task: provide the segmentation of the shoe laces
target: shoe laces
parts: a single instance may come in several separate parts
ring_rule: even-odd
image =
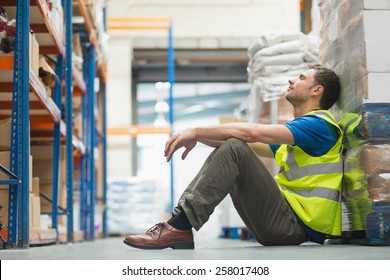
[[[155,235],[157,232],[158,234],[158,238],[160,238],[162,231],[163,223],[159,223],[157,224],[156,224],[149,229],[148,229],[146,233],[149,233]]]

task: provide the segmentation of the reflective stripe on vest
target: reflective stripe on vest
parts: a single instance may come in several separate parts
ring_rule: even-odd
[[[288,146],[288,155],[286,161],[287,166],[291,169],[287,171],[281,168],[280,173],[282,174],[291,181],[307,176],[315,175],[319,175],[333,173],[339,173],[343,168],[343,163],[341,153],[343,151],[340,151],[340,161],[335,163],[313,164],[303,167],[299,167],[294,155],[293,151],[293,147]]]
[[[348,133],[345,133],[343,139],[343,143],[344,145],[347,150],[351,150],[352,148],[350,142],[348,138],[348,134],[350,126],[357,120],[359,119],[359,116],[358,116],[348,121],[344,128],[344,131]]]
[[[337,190],[333,190],[328,188],[322,187],[319,186],[312,190],[292,190],[283,186],[279,186],[281,187],[285,190],[299,195],[305,197],[317,197],[332,200],[338,202],[341,200],[341,192]]]
[[[330,117],[328,113],[319,111],[317,111],[312,114],[316,115],[320,115],[328,117]]]

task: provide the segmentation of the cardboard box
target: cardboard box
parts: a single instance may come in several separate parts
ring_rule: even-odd
[[[390,32],[383,32],[384,28],[390,25],[390,10],[365,10],[363,15],[364,27],[364,38],[366,41],[381,42],[390,42]]]
[[[9,151],[10,147],[11,129],[11,118],[7,118],[9,119],[0,120],[0,151]]]
[[[29,40],[30,38],[30,47],[29,52],[30,68],[38,78],[39,74],[39,45],[36,39],[36,37],[35,35],[30,33]]]
[[[388,42],[377,42],[367,41],[365,42],[366,48],[366,68],[368,72],[390,72],[390,55],[389,57],[388,52],[390,49],[390,41]]]
[[[46,78],[43,79],[40,77],[43,82],[44,85],[50,87],[54,86],[55,80],[56,80],[60,81],[55,72],[52,68],[47,62],[45,58],[46,57],[41,56],[39,60],[39,68],[43,68],[42,69],[46,74]]]
[[[30,209],[32,210],[31,217],[30,225],[30,229],[40,229],[40,216],[41,212],[40,203],[40,197],[35,195],[32,195],[32,201]]]
[[[364,8],[367,9],[384,10],[390,10],[390,1],[386,0],[364,0]]]
[[[8,226],[8,208],[9,202],[8,204],[9,196],[9,191],[4,189],[0,189],[0,224],[2,224],[6,226]]]
[[[386,90],[390,87],[390,73],[369,73],[356,81],[356,88],[355,92],[356,92],[358,96],[364,96],[365,102],[376,103],[390,103],[390,95],[386,94]]]
[[[8,151],[1,151],[0,154],[0,162],[3,166],[9,170],[10,168],[10,152]],[[32,192],[32,176],[33,172],[32,161],[32,157],[30,154],[29,163],[29,192]],[[10,179],[2,172],[0,172],[0,180],[5,180]],[[1,186],[4,187],[6,189],[10,188],[6,184],[5,186]]]
[[[66,208],[66,185],[64,184],[60,184],[59,187],[59,191],[58,189],[59,196],[58,205],[62,207],[62,208]],[[51,200],[52,200],[53,195],[52,190],[52,184],[41,184],[40,187],[41,192]],[[51,212],[52,210],[52,203],[41,196],[40,205],[42,213],[43,212]]]
[[[40,183],[39,177],[33,177],[32,180],[32,189],[31,193],[37,196],[39,196],[39,190],[40,192],[39,185],[39,181]]]
[[[33,194],[29,193],[29,226],[30,230],[32,228],[33,216]]]
[[[51,184],[53,176],[53,146],[49,145],[45,145],[37,146],[34,145],[29,148],[34,161],[33,177],[39,177],[40,184]],[[66,180],[66,156],[65,151],[66,147],[64,145],[60,147],[60,171],[59,169],[60,177],[60,182],[65,184]]]
[[[48,15],[48,17],[50,21],[53,32],[54,33],[64,42],[65,35],[64,32],[64,23],[63,25],[64,14],[63,10],[62,5],[53,6],[55,5],[53,5],[51,10],[49,10]]]

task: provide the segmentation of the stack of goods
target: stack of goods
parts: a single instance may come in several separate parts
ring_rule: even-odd
[[[260,37],[248,50],[249,61],[247,69],[248,73],[248,82],[253,85],[250,94],[249,109],[248,107],[250,121],[255,122],[259,121],[262,109],[263,103],[268,101],[277,100],[285,93],[288,87],[288,80],[296,77],[303,71],[307,69],[307,64],[319,63],[318,52],[319,41],[317,37],[305,35],[301,33],[270,33]]]
[[[10,53],[14,51],[14,45],[16,29],[15,25],[16,21],[14,20],[9,20],[8,16],[4,8],[0,6],[0,54],[5,53]]]
[[[361,163],[362,169],[367,178],[367,187],[368,195],[371,201],[371,210],[366,219],[366,229],[367,237],[372,245],[377,245],[390,244],[390,151],[390,135],[387,130],[390,126],[390,103],[368,103],[361,106],[362,121],[359,126],[359,132],[365,141],[361,151]]]
[[[319,0],[318,2],[323,23],[320,33],[321,40],[320,51],[321,62],[333,69],[340,75],[343,90],[341,99],[340,106],[343,111],[353,112],[360,105],[364,102],[389,102],[388,95],[383,94],[383,89],[390,87],[390,58],[388,54],[390,46],[390,33],[382,32],[383,28],[390,25],[390,2],[377,0],[368,1],[360,0],[343,0],[331,1]]]
[[[338,106],[343,117],[341,124],[344,130],[344,142],[346,150],[343,189],[343,196],[347,211],[343,215],[343,221],[348,220],[348,228],[343,227],[343,231],[364,231],[369,244],[390,244],[390,196],[389,192],[390,162],[390,134],[388,130],[390,123],[390,99],[387,94],[383,94],[383,90],[390,86],[390,58],[387,53],[390,46],[390,35],[379,31],[390,24],[390,2],[375,0],[370,1],[358,0],[347,0],[331,1],[319,0],[318,4],[323,22],[320,34],[321,39],[320,52],[321,63],[335,70],[341,79],[342,91]]]
[[[118,178],[108,180],[107,197],[107,215],[108,231],[110,235],[119,235],[144,232],[157,222],[164,220],[165,206],[164,200],[162,198],[162,191],[156,181],[143,179],[136,177],[129,178]]]
[[[96,53],[98,54],[97,60],[99,64],[103,62],[108,55],[108,37],[107,33],[105,29],[104,18],[104,12],[103,12],[106,7],[106,0],[84,0],[84,2],[88,15],[92,22],[92,23],[96,30],[97,38],[97,44],[99,48],[100,52]],[[82,18],[80,22],[80,19],[82,16],[81,10],[78,1],[73,0],[73,20],[76,19],[76,23],[83,23],[84,21]]]

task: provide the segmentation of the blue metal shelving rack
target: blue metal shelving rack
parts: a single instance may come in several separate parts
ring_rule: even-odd
[[[90,30],[86,29],[81,31],[82,36],[83,58],[83,74],[86,85],[86,91],[82,98],[82,128],[83,134],[82,141],[86,149],[86,153],[81,157],[80,170],[80,227],[83,232],[85,240],[95,240],[95,211],[97,192],[96,188],[97,186],[95,159],[96,161],[95,149],[98,145],[100,140],[102,147],[102,156],[103,166],[102,170],[103,182],[103,195],[102,199],[103,205],[103,215],[102,219],[103,231],[103,237],[107,237],[106,193],[107,189],[107,179],[106,166],[107,152],[106,133],[107,129],[106,120],[106,80],[100,79],[101,88],[100,91],[102,103],[102,130],[100,135],[97,131],[95,113],[95,107],[98,100],[97,91],[95,87],[95,81],[97,69],[96,54],[99,50],[95,38],[91,40]],[[104,7],[103,13],[105,19],[106,12]],[[106,21],[103,22],[106,30]]]
[[[103,237],[106,238],[108,237],[107,218],[107,207],[106,209],[107,201],[107,144],[107,118],[106,85],[106,81],[103,81],[102,86],[101,92],[102,96],[101,101],[102,99],[102,133],[101,137],[102,147],[102,162],[103,190],[103,206],[104,206],[102,219],[103,219],[102,223],[103,229]],[[106,4],[103,8],[104,31],[107,32],[107,15]]]
[[[60,123],[54,123],[53,142],[53,171],[52,194],[52,228],[56,230],[57,236],[57,242],[58,240],[58,214],[59,216],[58,207],[59,203],[58,199],[59,195],[60,173],[60,150],[61,140]],[[62,84],[56,83],[54,95],[54,102],[60,109],[61,105],[62,89]],[[58,54],[56,65],[56,72],[61,81],[63,76],[63,56]]]
[[[30,142],[29,119],[29,45],[23,42],[29,42],[29,33],[30,11],[29,3],[26,5],[25,1],[17,0],[16,32],[14,62],[14,77],[12,95],[12,115],[11,132],[10,163],[10,173],[4,170],[11,178],[11,180],[0,181],[1,184],[9,184],[8,232],[7,247],[12,248],[29,248],[29,158],[30,150],[29,146]]]
[[[96,184],[95,159],[96,133],[94,109],[95,103],[95,85],[94,87],[96,70],[95,53],[95,45],[89,44],[89,42],[84,42],[83,47],[83,55],[84,63],[83,67],[84,71],[84,79],[86,83],[87,90],[85,95],[83,97],[83,142],[86,148],[86,153],[82,156],[81,165],[81,174],[80,199],[81,203],[80,212],[80,218],[81,228],[84,233],[84,240],[93,240],[95,235],[94,222],[96,195]]]
[[[9,203],[7,248],[28,248],[30,244],[29,213],[29,193],[30,127],[30,112],[29,108],[30,92],[29,41],[30,19],[30,1],[16,0],[16,17],[17,33],[15,39],[14,74],[12,93],[12,121],[11,128],[10,171],[0,165],[0,172],[5,173],[10,179],[0,181],[0,185],[9,185]],[[87,88],[83,98],[83,139],[86,149],[86,153],[82,155],[81,168],[81,227],[87,240],[94,239],[95,232],[94,225],[94,214],[96,195],[95,147],[97,142],[94,109],[96,101],[96,94],[94,86],[96,69],[95,52],[96,45],[85,42],[84,47],[85,60],[84,75]],[[74,242],[73,217],[73,150],[72,99],[73,95],[72,64],[72,37],[73,33],[72,18],[72,0],[62,0],[65,15],[64,22],[66,30],[65,45],[65,53],[60,53],[56,59],[56,72],[61,81],[55,86],[54,102],[57,107],[61,108],[62,86],[62,80],[65,79],[66,119],[66,158],[67,224],[67,241]],[[56,229],[58,242],[58,215],[63,213],[58,213],[59,172],[61,137],[61,121],[55,121],[53,136],[53,170],[52,223],[52,228]],[[104,207],[106,202],[106,122],[106,88],[105,80],[102,84],[102,132],[99,138],[102,142],[103,152],[103,168],[102,172],[103,180],[103,201]],[[103,214],[103,225],[104,237],[107,237],[106,220],[106,210]]]
[[[72,143],[73,137],[73,122],[72,118],[73,114],[73,102],[72,79],[72,44],[73,28],[72,24],[73,4],[72,0],[62,0],[62,4],[64,8],[65,22],[65,33],[66,55],[65,88],[65,92],[66,106],[65,110],[66,126],[66,184],[67,206],[67,240],[70,242],[74,241],[74,227],[73,220],[74,222],[73,203],[73,147]]]

